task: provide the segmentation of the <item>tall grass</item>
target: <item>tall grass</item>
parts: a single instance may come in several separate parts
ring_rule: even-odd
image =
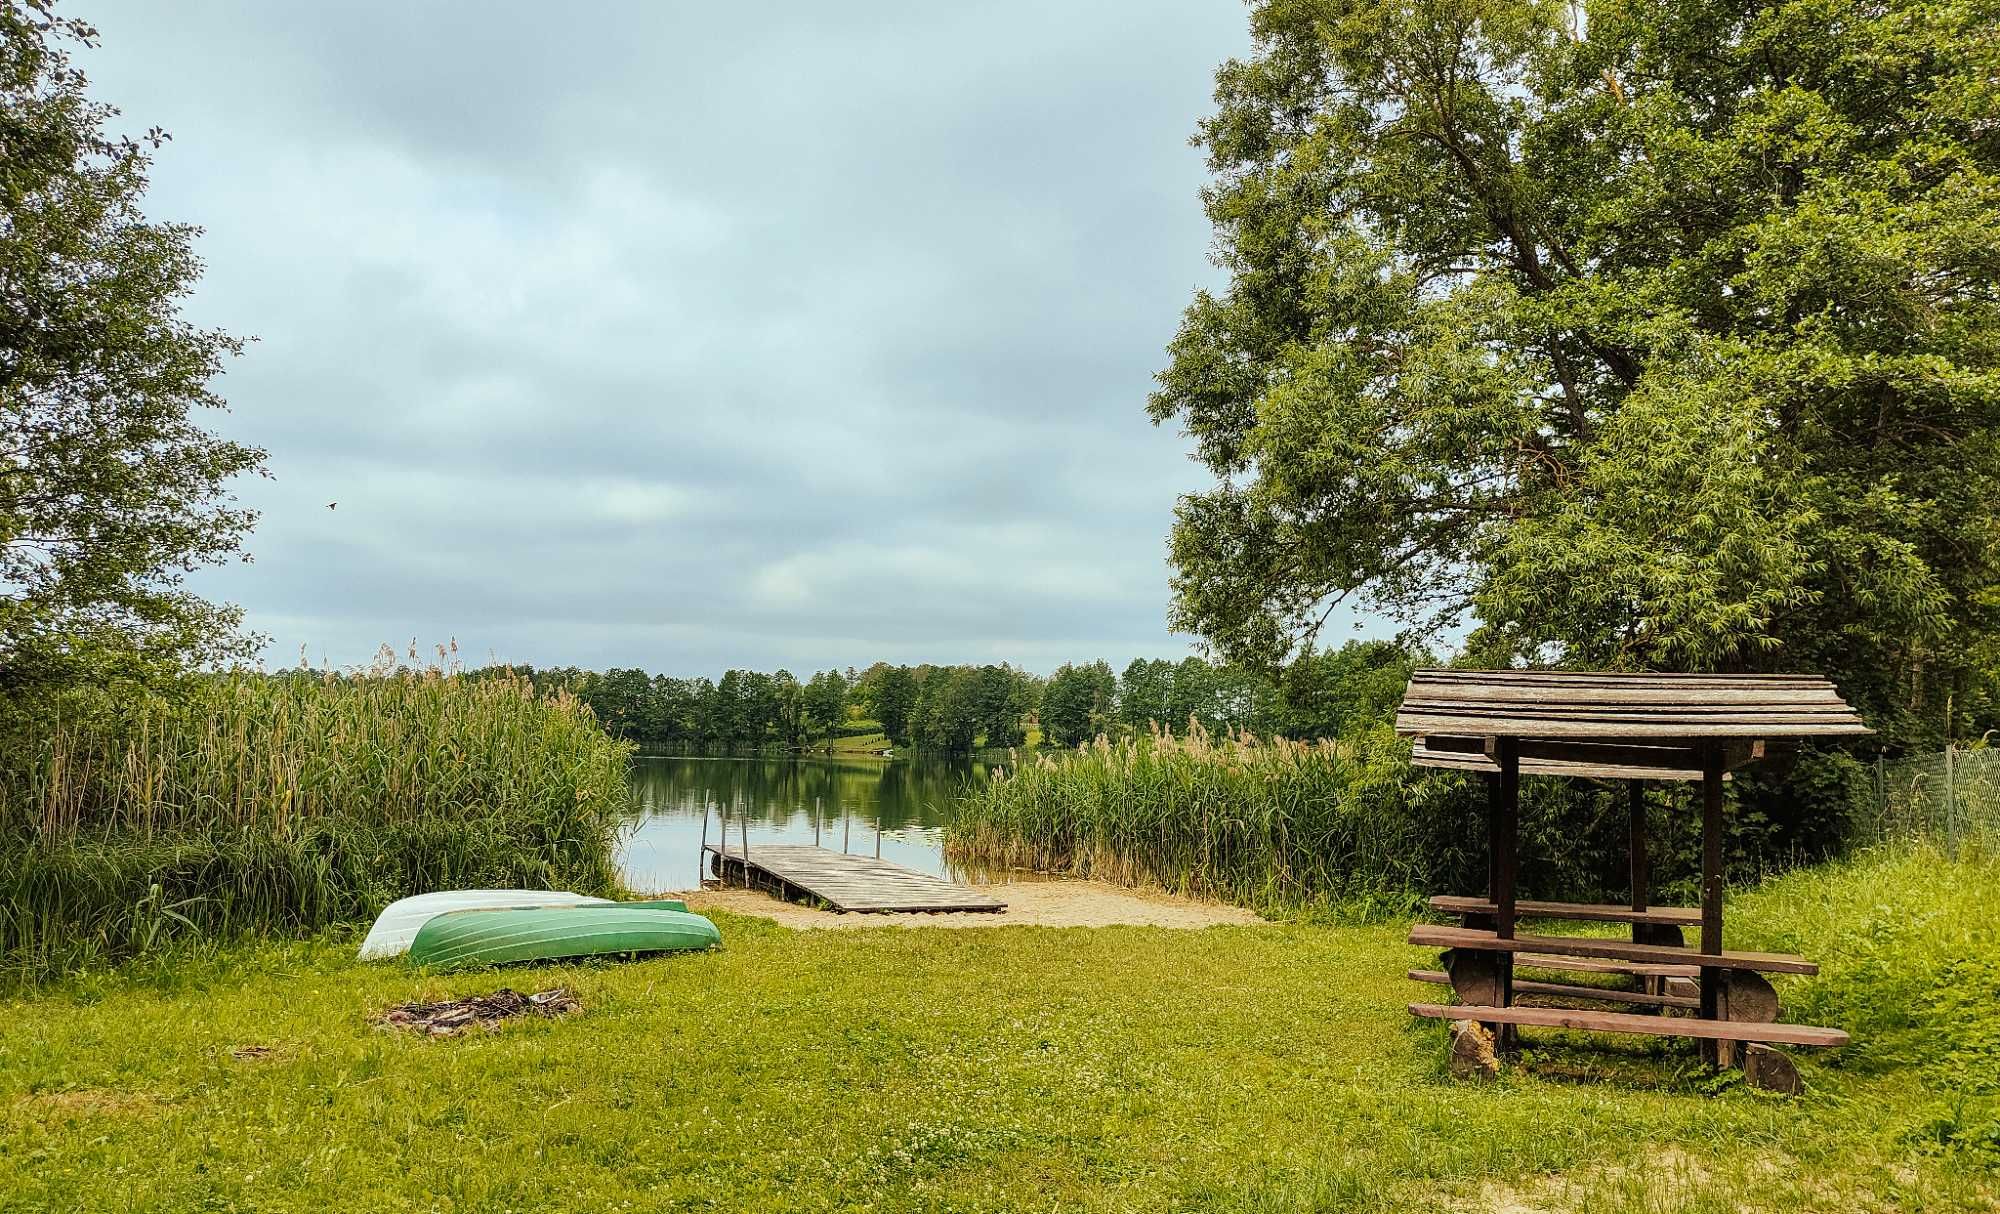
[[[1075,751],[1039,756],[968,792],[947,829],[947,852],[960,863],[1039,870],[1147,885],[1269,909],[1318,905],[1402,910],[1410,906],[1415,891],[1460,882],[1473,867],[1484,870],[1484,834],[1469,827],[1462,779],[1410,780],[1407,744],[1383,730],[1340,741],[1261,741],[1249,735],[1213,737],[1195,723],[1184,738],[1165,734],[1113,742],[1102,738]]]
[[[1347,915],[1405,911],[1428,892],[1482,893],[1486,883],[1487,790],[1481,778],[1410,766],[1410,744],[1383,725],[1342,739],[1307,742],[1205,734],[1198,725],[1183,738],[1161,734],[1042,754],[965,793],[947,830],[947,850],[958,863],[1099,877],[1119,883],[1151,885],[1273,911],[1335,908]],[[1626,789],[1615,783],[1532,776],[1521,781],[1519,891],[1523,897],[1580,900],[1623,898],[1629,887]],[[1800,761],[1791,775],[1732,782],[1725,851],[1731,881],[1744,882],[1826,857],[1838,844],[1859,765],[1839,755]],[[1671,783],[1648,785],[1653,898],[1685,901],[1699,896],[1700,814],[1694,787]]]
[[[477,884],[607,890],[614,881],[611,846],[625,796],[626,746],[606,736],[583,704],[561,692],[538,697],[524,678],[470,678],[435,668],[357,674],[228,675],[197,679],[173,698],[65,699],[37,737],[0,759],[0,961],[17,972],[41,973],[93,959],[130,955],[188,935],[220,937],[252,930],[302,931],[369,917],[388,900],[415,891]]]

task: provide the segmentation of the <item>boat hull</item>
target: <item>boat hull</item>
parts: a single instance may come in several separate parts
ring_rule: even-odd
[[[424,924],[438,915],[452,911],[485,908],[551,906],[603,903],[609,900],[584,896],[573,892],[524,889],[464,889],[413,895],[390,904],[378,917],[359,949],[359,958],[365,960],[387,958],[405,953]]]
[[[476,909],[447,912],[430,919],[417,934],[410,948],[411,962],[442,969],[607,955],[703,950],[720,944],[719,932],[707,918],[687,912],[679,901],[645,903],[607,903],[538,908]]]

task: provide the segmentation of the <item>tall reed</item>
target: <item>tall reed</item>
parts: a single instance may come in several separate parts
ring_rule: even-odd
[[[1416,891],[1455,883],[1475,866],[1483,868],[1483,835],[1472,828],[1462,779],[1410,780],[1407,745],[1383,729],[1343,741],[1261,741],[1247,734],[1214,738],[1195,722],[1183,738],[1162,733],[1114,742],[1102,738],[1075,751],[1037,757],[968,792],[948,825],[947,850],[959,862],[1103,878],[1274,909],[1321,904],[1406,909]]]
[[[606,736],[585,706],[563,692],[538,696],[524,678],[468,676],[434,668],[350,674],[223,675],[196,679],[175,697],[65,698],[42,730],[0,760],[0,956],[14,970],[43,971],[89,957],[127,955],[176,937],[226,935],[249,930],[304,930],[366,918],[387,901],[413,891],[471,885],[560,887],[602,892],[613,885],[612,844],[626,796],[626,746]]]

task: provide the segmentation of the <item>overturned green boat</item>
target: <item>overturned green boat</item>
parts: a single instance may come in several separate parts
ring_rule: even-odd
[[[684,903],[663,901],[458,910],[438,915],[422,925],[409,949],[411,962],[438,968],[492,965],[606,955],[705,950],[719,944],[721,936],[710,920],[686,911]]]

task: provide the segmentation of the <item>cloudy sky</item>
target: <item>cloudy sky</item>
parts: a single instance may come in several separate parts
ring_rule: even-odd
[[[1165,542],[1175,495],[1204,483],[1178,435],[1149,425],[1143,403],[1190,291],[1218,280],[1197,195],[1206,173],[1187,136],[1210,107],[1213,68],[1249,47],[1237,0],[1132,0],[1126,3],[602,4],[578,18],[543,3],[299,4],[74,0],[103,36],[82,62],[130,130],[166,126],[148,210],[201,225],[208,271],[190,313],[258,341],[226,375],[227,431],[269,448],[272,479],[240,487],[261,514],[250,565],[203,576],[204,591],[243,604],[275,662],[364,662],[381,643],[457,641],[468,658],[713,674],[725,667],[1009,659],[1044,671],[1065,660],[1185,654],[1190,640],[1167,633]]]

